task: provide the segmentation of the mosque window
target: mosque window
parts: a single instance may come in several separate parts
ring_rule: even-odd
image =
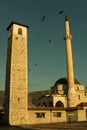
[[[61,117],[61,112],[53,112],[53,117]]]
[[[36,113],[36,118],[45,118],[45,113]]]
[[[20,27],[18,30],[18,34],[21,35],[22,35],[22,29]]]

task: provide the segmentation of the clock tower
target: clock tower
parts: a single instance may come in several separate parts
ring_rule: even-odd
[[[5,105],[4,103],[5,111],[5,118],[6,122],[10,124],[11,125],[17,125],[26,124],[27,120],[28,101],[28,72],[27,55],[27,32],[28,26],[19,23],[13,22],[8,26],[7,30],[8,32],[8,41],[7,58],[6,74],[6,78],[5,95]]]

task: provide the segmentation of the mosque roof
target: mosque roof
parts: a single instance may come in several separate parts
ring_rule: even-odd
[[[61,96],[60,90],[59,92],[60,88],[60,85],[62,85],[63,92],[62,95],[65,94],[67,95],[68,91],[68,78],[67,77],[63,77],[63,78],[58,79],[55,83],[51,88],[51,92],[54,93],[59,93]],[[78,85],[81,85],[79,81],[76,79],[74,79],[74,83]],[[61,90],[61,92],[62,92],[62,91]]]
[[[81,102],[81,103],[76,106],[79,107],[87,106],[87,102]]]
[[[63,84],[67,85],[68,84],[68,80],[67,77],[64,77],[59,79],[55,82],[54,86],[58,85],[59,84]],[[76,84],[80,84],[80,82],[76,79],[74,79],[74,83]]]

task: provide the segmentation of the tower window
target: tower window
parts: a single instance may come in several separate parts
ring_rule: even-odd
[[[79,91],[79,87],[77,87],[78,92]]]
[[[80,100],[80,95],[78,95],[78,99]]]
[[[18,30],[18,34],[21,35],[22,35],[22,29],[20,27]]]

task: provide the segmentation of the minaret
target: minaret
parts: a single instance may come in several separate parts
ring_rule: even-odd
[[[4,103],[5,111],[5,122],[11,125],[16,125],[27,124],[27,119],[28,101],[28,73],[27,68],[28,70],[27,57],[27,30],[28,26],[19,23],[13,22],[8,26],[7,30],[8,32],[8,41],[7,58],[6,75],[6,79],[5,96],[5,105]]]
[[[66,47],[66,56],[67,66],[67,70],[68,84],[68,100],[67,98],[68,102],[68,107],[72,107],[75,106],[75,99],[76,97],[74,85],[74,74],[73,65],[72,50],[71,43],[72,35],[70,33],[69,21],[67,16],[65,13],[65,34],[64,38]]]

